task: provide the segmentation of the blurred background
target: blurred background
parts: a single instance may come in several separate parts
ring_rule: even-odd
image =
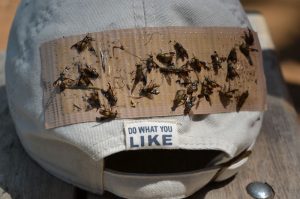
[[[264,15],[268,24],[281,64],[284,77],[298,113],[298,118],[300,123],[300,0],[241,0],[242,3],[247,11],[259,11]],[[20,0],[0,0],[0,52],[5,50],[6,48],[9,31],[15,12]]]

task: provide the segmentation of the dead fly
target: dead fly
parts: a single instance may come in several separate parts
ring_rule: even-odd
[[[234,93],[238,91],[238,89],[233,89],[232,91],[229,87],[227,90],[225,85],[222,90],[219,91],[219,97],[221,102],[225,109],[228,106],[232,100]]]
[[[227,58],[227,62],[230,63],[228,62],[235,64],[237,63],[237,53],[235,48],[232,48],[232,49],[229,54]]]
[[[134,82],[131,90],[131,94],[133,92],[136,86],[139,82],[142,82],[144,86],[147,84],[147,77],[143,70],[143,68],[141,64],[136,64],[136,67],[135,76],[133,80]]]
[[[186,115],[190,113],[191,109],[195,104],[196,98],[195,96],[191,96],[191,95],[187,97],[185,102],[184,115]]]
[[[118,114],[117,110],[113,111],[113,110],[110,106],[110,108],[103,107],[105,108],[101,108],[99,111],[99,112],[102,116],[101,117],[97,117],[96,120],[97,121],[111,120],[116,118]]]
[[[106,99],[107,99],[109,104],[111,107],[115,106],[118,100],[114,91],[109,82],[108,85],[108,89],[106,91],[103,89],[101,89],[101,92]]]
[[[193,70],[186,68],[188,67],[184,66],[179,68],[175,68],[175,67],[173,68],[161,67],[160,70],[161,73],[170,74],[174,74],[180,77],[184,77],[189,75],[189,71],[190,72]]]
[[[178,76],[179,78],[180,79],[185,78],[189,76],[189,72],[193,71],[185,67],[178,68],[162,67],[160,69],[161,74],[166,78],[168,84],[171,85],[171,75],[174,74]]]
[[[175,93],[175,97],[173,101],[172,111],[175,111],[177,107],[185,103],[187,98],[187,95],[185,90],[177,90],[176,95]]]
[[[148,99],[153,99],[153,95],[158,95],[160,93],[158,89],[160,85],[157,84],[152,82],[152,80],[148,85],[143,87],[140,91],[139,95],[145,97],[150,98]]]
[[[90,79],[90,77],[89,77],[83,72],[81,73],[80,74],[79,78],[77,82],[77,87],[84,88],[89,87],[87,86],[93,85],[93,84]]]
[[[204,82],[205,84],[212,88],[222,87],[217,83],[215,82],[217,81],[212,80],[207,77],[205,77]]]
[[[222,64],[221,66],[222,62],[223,62],[227,59],[223,57],[219,57],[219,56],[216,51],[213,52],[215,53],[211,55],[211,57],[213,69],[216,75],[218,74],[218,70],[223,67],[222,66]]]
[[[169,52],[171,53],[161,53],[157,54],[156,59],[163,64],[169,67],[170,67],[174,66],[173,59],[173,58],[175,54],[174,52]]]
[[[239,77],[239,75],[236,70],[234,64],[232,62],[228,62],[227,66],[227,70],[226,81],[233,80],[236,78],[234,77]]]
[[[166,80],[168,85],[171,85],[172,82],[171,73],[164,71],[164,69],[160,68],[160,71],[162,75]]]
[[[192,83],[191,79],[192,78],[188,76],[184,76],[182,77],[177,80],[176,79],[176,83],[178,83],[180,85],[185,87],[191,84]]]
[[[244,36],[242,36],[242,37],[247,45],[250,46],[252,46],[254,43],[254,37],[252,32],[248,27],[248,33],[244,31]]]
[[[177,41],[174,45],[174,48],[176,52],[176,60],[181,59],[183,62],[185,58],[188,59],[189,57],[188,58],[188,54],[186,50],[187,49],[183,49],[185,48],[179,43]]]
[[[200,71],[201,73],[201,68],[205,68],[203,69],[208,70],[210,69],[207,64],[206,62],[202,61],[201,61],[197,58],[193,57],[189,62],[189,64],[193,70],[199,73]]]
[[[74,86],[75,85],[75,81],[73,79],[67,78],[66,79],[65,74],[66,73],[62,72],[57,80],[53,82],[53,87],[58,88],[59,88],[59,91],[62,92],[67,88],[70,88]]]
[[[250,65],[253,65],[253,63],[252,59],[250,55],[250,52],[258,52],[258,50],[253,48],[252,48],[245,43],[242,43],[239,48],[242,53],[247,59]]]
[[[73,45],[72,44],[71,49],[76,49],[79,54],[85,50],[86,49],[91,52],[91,53],[97,57],[98,57],[98,56],[93,46],[92,45],[92,41],[95,41],[95,39],[93,39],[88,33],[84,38]]]
[[[95,79],[99,77],[99,75],[95,68],[94,68],[87,64],[86,63],[84,68],[80,67],[79,68],[79,73],[82,74],[83,74],[88,77],[91,78]]]
[[[198,91],[198,87],[199,81],[195,80],[197,81],[192,82],[187,88],[187,94],[192,95],[190,94],[194,94],[193,93]]]
[[[201,83],[201,91],[199,95],[198,96],[199,99],[203,98],[203,97],[208,101],[211,106],[212,104],[210,97],[213,93],[213,89],[221,86],[215,82],[216,81],[211,80],[206,77],[205,76],[205,80]]]
[[[155,63],[154,59],[153,61],[153,56],[151,55],[150,54],[146,61],[147,72],[148,70],[149,74],[152,70],[152,69],[156,69],[160,67]]]
[[[241,95],[236,97],[236,102],[237,102],[236,106],[236,110],[238,113],[244,104],[249,95],[248,89],[247,91],[243,92]]]
[[[204,97],[206,100],[207,101],[208,101],[210,105],[212,105],[211,98],[210,100],[210,95],[214,94],[213,93],[213,88],[212,88],[207,85],[202,83],[201,93],[198,95],[199,100],[200,99]]]
[[[239,47],[239,48],[242,53],[247,59],[250,65],[253,65],[253,63],[252,59],[250,55],[250,52],[255,51],[257,52],[258,50],[250,47],[254,44],[254,37],[252,32],[248,27],[248,33],[246,32],[244,32],[244,36],[242,37],[244,40],[240,46]]]
[[[86,111],[93,110],[91,109],[96,109],[98,110],[101,106],[99,95],[97,91],[93,91],[95,92],[90,93],[90,96],[88,96],[87,100],[86,100],[88,104],[87,109],[86,107]]]

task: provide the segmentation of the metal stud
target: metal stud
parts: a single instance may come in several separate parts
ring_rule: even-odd
[[[257,199],[273,199],[275,194],[275,193],[273,189],[268,183],[258,182],[253,182],[249,184],[248,184],[246,188],[248,194],[254,198]]]

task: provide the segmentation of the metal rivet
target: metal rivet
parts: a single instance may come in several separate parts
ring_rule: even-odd
[[[249,184],[248,184],[246,188],[248,194],[254,198],[257,199],[273,199],[275,194],[275,193],[273,189],[268,183],[258,182],[253,182]]]

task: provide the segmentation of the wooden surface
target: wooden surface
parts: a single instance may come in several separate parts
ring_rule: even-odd
[[[296,199],[300,198],[300,138],[295,110],[291,104],[284,84],[276,56],[273,51],[264,51],[264,65],[266,74],[268,89],[268,109],[264,118],[262,131],[258,139],[253,153],[245,167],[242,169],[236,177],[221,183],[215,183],[208,185],[190,198],[214,198],[237,199],[250,198],[247,194],[245,188],[250,182],[257,181],[268,182],[274,189],[276,193],[276,198],[283,199]],[[46,199],[66,198],[64,199],[83,198],[94,199],[113,198],[117,198],[107,192],[104,196],[97,196],[76,188],[55,178],[42,169],[28,157],[21,145],[16,134],[12,120],[9,114],[3,78],[3,64],[0,60],[0,168],[0,199],[37,199],[41,198]],[[2,61],[4,57],[0,57]]]

